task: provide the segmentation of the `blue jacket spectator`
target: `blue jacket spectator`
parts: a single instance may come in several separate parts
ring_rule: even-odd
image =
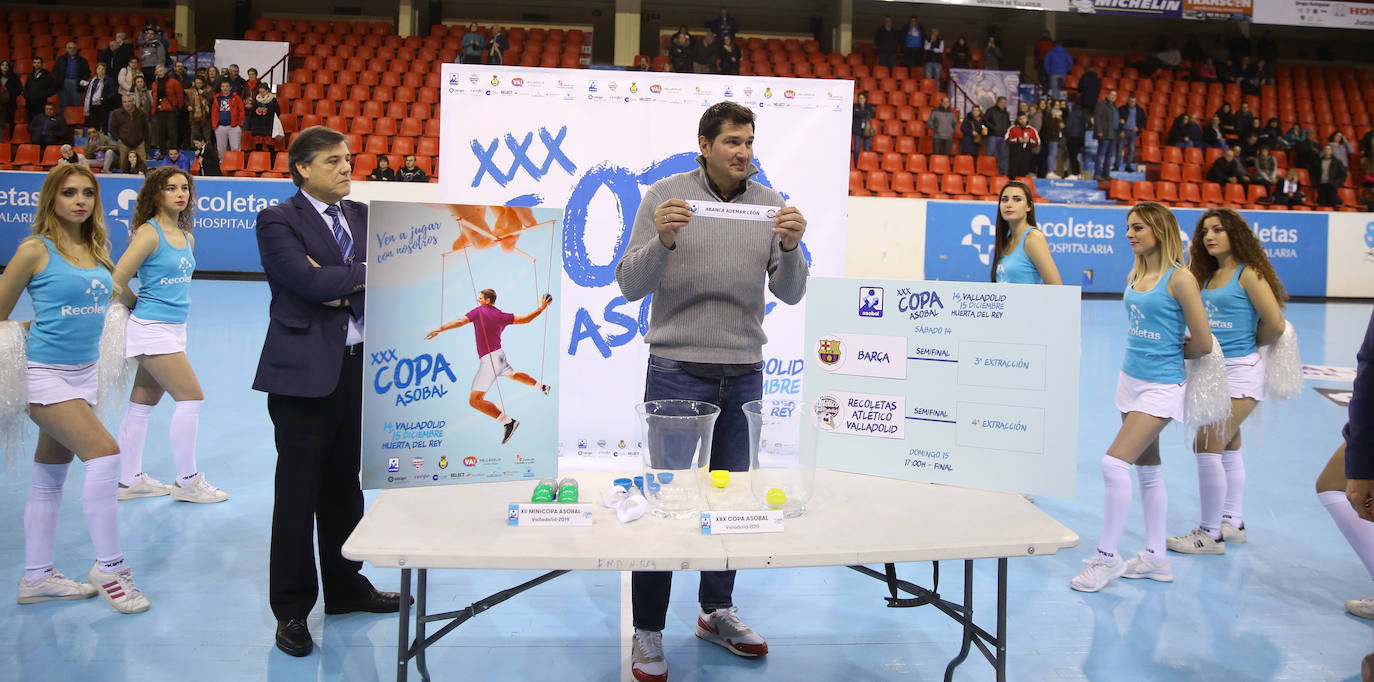
[[[485,39],[479,31],[476,22],[470,24],[460,43],[462,50],[461,63],[470,64],[480,64],[485,47]]]

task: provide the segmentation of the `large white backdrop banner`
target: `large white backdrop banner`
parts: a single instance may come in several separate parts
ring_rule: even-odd
[[[649,301],[626,302],[615,283],[615,266],[625,250],[642,195],[655,181],[696,167],[698,121],[704,109],[714,103],[730,99],[750,108],[756,115],[755,161],[761,172],[753,178],[779,191],[808,218],[808,230],[803,245],[814,275],[842,276],[845,264],[846,209],[853,81],[452,65],[442,68],[440,200],[446,203],[566,207],[563,230],[563,274],[560,331],[560,455],[583,458],[576,463],[613,465],[622,457],[637,458],[641,436],[633,406],[642,400],[648,346],[642,341],[649,325]],[[765,395],[801,399],[803,307],[784,305],[769,295],[765,329]]]

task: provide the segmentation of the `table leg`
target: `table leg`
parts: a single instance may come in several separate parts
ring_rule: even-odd
[[[408,675],[407,667],[409,658],[409,633],[408,629],[409,607],[411,588],[411,569],[401,569],[399,617],[399,630],[397,656],[397,682],[406,682]]]
[[[963,618],[958,618],[963,627],[963,631],[960,652],[947,666],[944,678],[945,682],[951,682],[955,668],[965,660],[974,641],[973,606],[973,560],[965,560],[964,583]]]
[[[423,681],[428,682],[430,678],[427,666],[425,651],[428,645],[426,634],[427,612],[426,606],[427,598],[427,575],[428,569],[419,569],[418,574],[419,581],[416,608],[416,652],[417,668]]]
[[[1005,682],[1006,678],[1007,658],[1007,601],[1008,579],[1008,559],[1004,557],[998,559],[998,598],[995,641],[996,657],[994,664],[997,682]]]

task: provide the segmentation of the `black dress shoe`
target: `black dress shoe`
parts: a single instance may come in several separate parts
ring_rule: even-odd
[[[356,599],[345,601],[325,604],[325,614],[334,615],[356,612],[385,613],[395,613],[399,611],[400,599],[399,593],[379,591],[375,589]],[[413,605],[414,601],[412,597],[409,602]]]
[[[299,657],[304,657],[312,651],[314,644],[306,623],[303,619],[287,619],[279,622],[275,637],[277,647],[282,651],[292,656]]]

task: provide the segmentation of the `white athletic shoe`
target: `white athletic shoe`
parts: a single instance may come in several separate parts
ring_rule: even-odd
[[[122,483],[118,483],[117,499],[121,501],[147,497],[151,497],[167,495],[171,492],[172,487],[148,476],[144,473],[139,473],[135,485],[127,486]]]
[[[90,598],[96,596],[96,590],[92,585],[75,581],[65,577],[60,571],[55,570],[43,581],[33,586],[21,577],[18,586],[18,604],[28,604],[54,600],[73,600]]]
[[[632,676],[639,682],[667,682],[667,667],[662,644],[662,633],[658,631],[653,631],[636,628],[632,642]]]
[[[1122,576],[1126,569],[1126,562],[1119,558],[1113,563],[1106,563],[1100,554],[1095,552],[1093,558],[1084,561],[1087,566],[1083,572],[1070,581],[1071,588],[1078,591],[1087,592],[1095,592],[1099,591],[1115,578]]]
[[[170,494],[173,498],[182,501],[198,503],[212,503],[223,502],[229,498],[228,494],[207,482],[202,473],[197,473],[188,485],[183,486],[179,483],[171,489]]]
[[[1180,553],[1191,554],[1220,555],[1225,553],[1226,549],[1224,541],[1212,538],[1206,531],[1199,527],[1184,536],[1176,536],[1167,538],[1166,542],[1168,550]]]
[[[727,609],[717,609],[709,614],[700,609],[695,631],[697,638],[720,645],[735,654],[744,657],[760,657],[768,654],[768,646],[764,638],[753,631],[737,617],[737,608],[733,606]]]
[[[1161,582],[1171,582],[1175,579],[1169,558],[1164,557],[1158,562],[1153,559],[1150,552],[1142,551],[1135,558],[1125,561],[1125,571],[1121,577],[1132,579],[1146,578]]]
[[[1355,616],[1367,619],[1374,619],[1374,598],[1359,600],[1348,600],[1344,602],[1345,609],[1350,613]]]
[[[1239,528],[1235,527],[1228,519],[1222,519],[1221,528],[1222,538],[1224,542],[1228,542],[1244,543],[1248,540],[1243,521]]]
[[[135,584],[131,569],[125,568],[114,573],[101,572],[98,561],[88,573],[88,580],[111,605],[121,612],[131,614],[146,611],[151,604]]]
[[[1052,172],[1050,172],[1046,174],[1046,178],[1049,179],[1060,179],[1060,175],[1057,175],[1059,174]]]

